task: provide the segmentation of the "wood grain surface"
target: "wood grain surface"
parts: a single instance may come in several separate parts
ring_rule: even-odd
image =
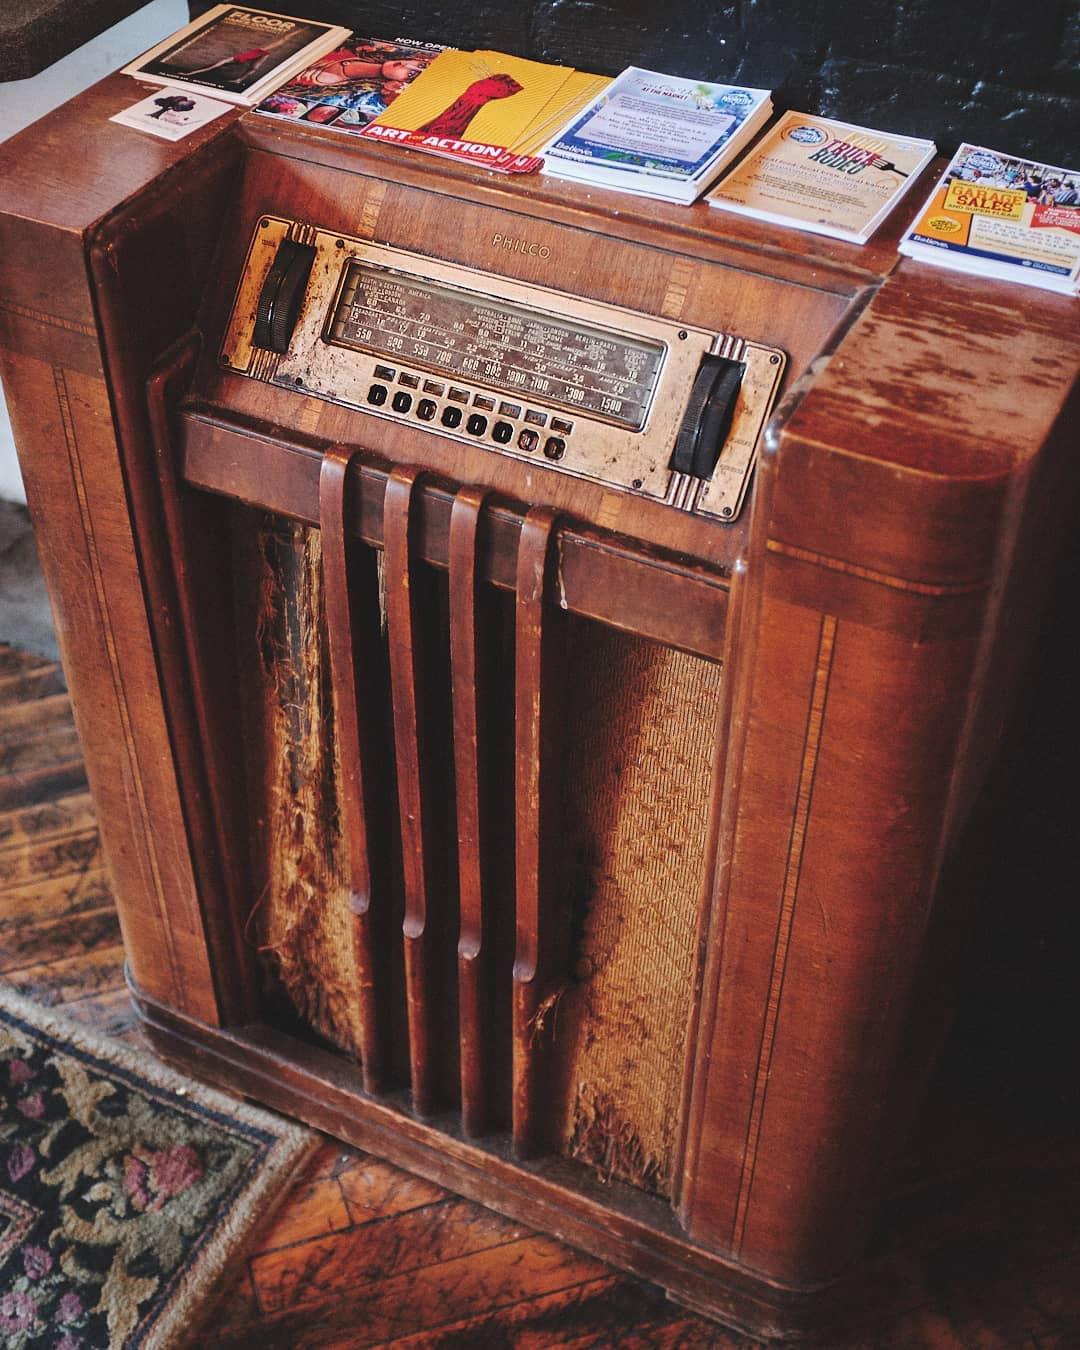
[[[223,1287],[197,1343],[201,1346],[297,1348],[384,1345],[399,1347],[519,1347],[523,1350],[594,1347],[751,1350],[760,1344],[679,1309],[657,1290],[373,1156],[327,1140]],[[977,1345],[1003,1350],[1066,1350],[1080,1339],[1080,1299],[1074,1277],[1080,1246],[1075,1219],[1080,1198],[1080,1156],[1074,1131],[1051,1110],[1053,1092],[1011,1103],[1007,1073],[989,1095],[960,1094],[948,1060],[920,1132],[906,1155],[846,1327],[820,1343],[824,1350],[944,1350]],[[137,1045],[143,1042],[123,981],[118,924],[88,794],[49,753],[43,732],[63,725],[54,700],[63,693],[58,665],[0,647],[0,788],[8,805],[0,814],[0,977],[32,998]]]
[[[0,357],[135,995],[157,1043],[195,1068],[505,1214],[498,1222],[447,1198],[412,1298],[399,1271],[369,1310],[373,1339],[424,1335],[424,1311],[467,1289],[471,1316],[506,1278],[519,1305],[610,1278],[530,1229],[543,1228],[762,1335],[792,1331],[833,1288],[858,1312],[844,1276],[868,1258],[902,1138],[961,997],[947,959],[966,929],[1001,826],[999,782],[1080,478],[1074,443],[1080,396],[1075,301],[923,268],[895,256],[898,216],[865,248],[690,209],[536,180],[518,184],[239,113],[177,145],[150,145],[104,119],[132,90],[116,76],[0,149]],[[273,357],[246,376],[218,358],[252,240],[272,216],[341,237],[376,243],[527,287],[557,312],[561,295],[694,328],[783,350],[787,378],[742,516],[730,525],[429,424],[405,399],[392,418],[272,382]],[[583,806],[567,826],[566,778],[588,738],[563,719],[563,695],[602,629],[660,652],[633,692],[612,666],[612,710],[571,690],[601,745],[606,794],[637,827],[621,835]],[[84,786],[62,694],[43,678],[41,722],[12,748],[2,809],[19,811],[41,784],[74,796]],[[27,956],[13,977],[63,1000],[111,996],[121,952],[101,937],[77,881],[56,896],[94,941],[84,971],[54,932],[55,965]],[[490,926],[470,842],[485,828],[496,891],[493,1033],[480,1037],[474,988],[458,999],[461,877],[467,937]],[[267,1275],[259,1306],[295,1344],[334,1343],[345,1273],[326,1272],[339,1304],[316,1332],[303,1301],[323,1257]],[[477,591],[488,637],[504,643],[497,687],[473,707],[460,688],[479,658]],[[676,655],[707,668],[703,697],[661,704],[652,674]],[[662,1034],[668,1066],[654,1077],[658,1123],[645,1120],[640,1045]],[[410,1216],[392,1216],[381,1269],[425,1248]],[[644,959],[650,922],[677,936],[662,975]],[[669,852],[654,909],[620,878],[650,887],[648,850]],[[10,892],[23,915],[43,903],[29,861]],[[330,587],[324,596],[319,481],[332,446],[324,499]],[[661,734],[638,739],[620,718],[629,701]],[[362,924],[368,875],[387,900]],[[474,1055],[491,1052],[485,1093],[478,1090]],[[450,643],[451,614],[471,645]]]

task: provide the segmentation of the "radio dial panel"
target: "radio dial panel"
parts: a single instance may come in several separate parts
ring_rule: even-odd
[[[786,361],[783,352],[732,335],[696,328],[273,217],[263,217],[254,233],[221,351],[221,364],[239,373],[516,458],[723,520],[735,519],[743,503],[761,431],[775,398]],[[311,275],[279,296],[284,280],[298,276],[300,254]]]

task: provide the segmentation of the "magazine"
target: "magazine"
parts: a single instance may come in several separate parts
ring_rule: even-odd
[[[900,136],[791,110],[781,118],[707,196],[710,205],[759,219],[842,239],[865,243],[931,160],[937,149],[931,141]]]
[[[909,257],[982,276],[1008,279],[1074,296],[1080,288],[1080,171],[1010,156],[983,147],[962,144],[899,246],[899,251]]]
[[[353,134],[386,111],[392,101],[446,49],[440,45],[404,39],[382,40],[351,34],[343,43],[323,55],[261,101],[256,108],[259,113],[322,125]]]
[[[192,86],[228,102],[251,106],[322,54],[339,45],[349,34],[349,29],[236,5],[219,4],[123,68],[123,72],[151,83]]]
[[[543,152],[545,174],[687,203],[692,202],[733,159],[770,116],[772,105],[770,91],[678,78],[630,66],[548,143]]]
[[[569,67],[554,66],[498,52],[448,50],[436,58],[387,111],[360,130],[360,136],[418,149],[504,172],[533,172],[539,167],[539,158],[520,149],[575,72]]]

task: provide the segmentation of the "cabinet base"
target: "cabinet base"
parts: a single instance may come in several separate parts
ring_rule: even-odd
[[[152,999],[131,984],[132,998],[143,1029],[157,1053],[192,1075],[297,1119],[507,1216],[549,1234],[634,1275],[661,1286],[674,1302],[762,1339],[801,1339],[827,1326],[836,1301],[837,1285],[801,1288],[779,1285],[686,1239],[667,1203],[618,1183],[602,1183],[576,1164],[552,1158],[521,1162],[498,1136],[482,1143],[463,1138],[453,1116],[420,1120],[409,1110],[407,1093],[373,1098],[363,1093],[359,1070],[329,1053],[258,1023],[226,1030],[191,1019]]]

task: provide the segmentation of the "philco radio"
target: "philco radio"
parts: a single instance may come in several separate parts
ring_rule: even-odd
[[[106,120],[133,97],[130,81],[115,76],[2,148],[2,367],[125,934],[133,997],[152,1040],[182,1064],[655,1280],[686,1303],[765,1335],[810,1327],[865,1237],[884,1169],[946,1013],[936,921],[962,904],[947,865],[978,806],[1013,691],[1052,512],[1076,473],[1067,451],[1077,352],[1068,299],[897,263],[898,220],[864,248],[685,208],[532,180],[518,182],[239,112],[175,144],[152,142]]]

